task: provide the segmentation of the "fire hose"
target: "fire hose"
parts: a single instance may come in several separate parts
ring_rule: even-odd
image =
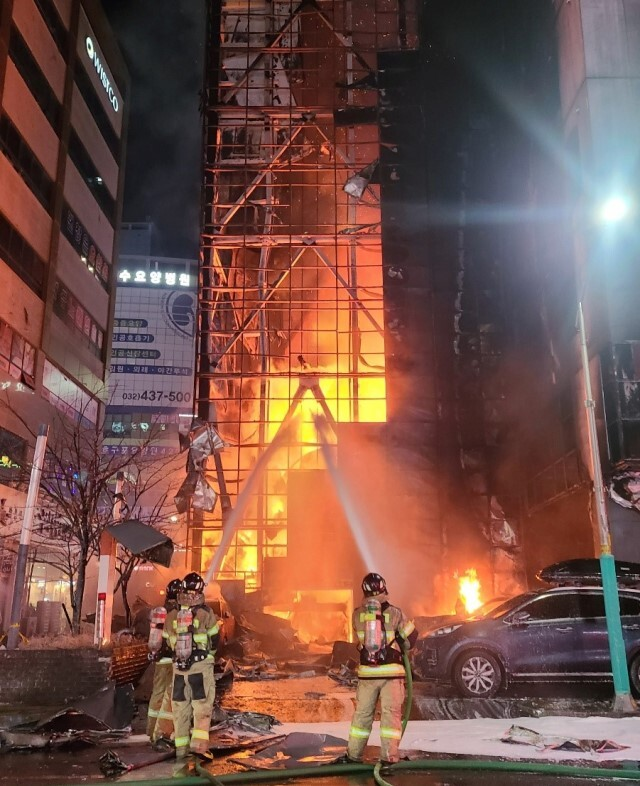
[[[520,774],[543,774],[550,776],[606,780],[620,779],[640,782],[640,770],[587,767],[539,762],[465,759],[421,759],[397,762],[387,768],[390,773],[418,771],[457,771],[510,772]],[[312,767],[244,772],[216,775],[208,771],[205,765],[196,762],[196,775],[182,778],[178,782],[183,786],[205,786],[210,783],[216,786],[242,786],[246,784],[318,777],[372,774],[378,786],[393,786],[380,775],[380,762],[374,765],[362,763],[346,764],[332,764]],[[412,704],[412,678],[408,654],[403,651],[403,660],[407,683],[406,702],[402,723],[403,735],[408,722]],[[175,786],[176,778],[157,778],[145,780],[135,780],[136,786]],[[83,786],[104,786],[104,780],[101,784],[87,784]]]

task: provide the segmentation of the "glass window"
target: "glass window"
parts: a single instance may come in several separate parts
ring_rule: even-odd
[[[120,160],[120,141],[108,118],[108,117],[83,66],[77,61],[74,74],[76,84],[96,124],[116,162]]]
[[[583,593],[578,595],[577,598],[579,609],[579,615],[583,618],[604,618],[605,614],[604,599],[601,593],[594,592],[592,593]]]
[[[67,32],[58,14],[54,4],[51,0],[34,0],[55,42],[58,49],[66,60],[68,47],[67,38]]]
[[[3,114],[0,118],[0,150],[2,150],[43,207],[51,214],[52,208],[53,186],[52,181],[42,167],[36,157],[9,118]]]
[[[38,296],[42,296],[45,264],[13,226],[0,214],[0,255],[8,265]]]
[[[114,226],[116,214],[116,204],[92,159],[75,131],[71,129],[69,140],[69,155],[81,176],[87,185],[110,224]],[[88,247],[83,252],[86,258]]]
[[[620,594],[620,612],[622,616],[640,616],[640,598],[638,597]]]
[[[82,261],[107,292],[109,287],[109,264],[97,247],[93,240],[86,231],[69,206],[65,204],[63,210],[63,219],[61,225],[62,233],[73,247]]]
[[[528,612],[530,620],[545,620],[575,618],[579,616],[579,609],[575,593],[564,593],[555,595],[546,595],[535,599],[519,610]]]
[[[7,323],[0,321],[0,356],[6,360],[6,366],[3,367],[8,371],[8,365],[11,355],[11,349],[13,332]]]
[[[27,441],[12,432],[0,427],[0,474],[1,482],[14,487],[17,486],[22,478],[22,470],[26,462],[27,448]]]
[[[61,106],[47,80],[16,27],[12,27],[10,36],[9,51],[10,56],[22,78],[29,88],[40,108],[56,133],[59,134],[61,121]]]

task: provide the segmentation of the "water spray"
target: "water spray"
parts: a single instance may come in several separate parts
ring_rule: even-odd
[[[321,452],[338,497],[343,508],[350,529],[365,564],[369,570],[375,570],[375,561],[365,534],[366,530],[359,511],[354,499],[352,493],[339,470],[331,452],[332,445],[329,439],[329,425],[327,419],[322,415],[315,415],[314,421],[318,434]]]
[[[278,431],[271,442],[261,455],[249,474],[242,490],[238,495],[235,506],[223,526],[222,540],[216,550],[205,577],[205,585],[209,585],[219,571],[226,554],[232,538],[238,526],[241,522],[246,508],[257,485],[271,459],[279,449],[285,446],[292,430],[297,427],[297,416],[284,420]]]

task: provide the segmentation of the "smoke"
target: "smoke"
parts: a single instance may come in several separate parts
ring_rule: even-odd
[[[123,219],[129,221],[152,219],[158,230],[157,247],[153,251],[167,256],[196,257],[199,240],[199,222],[201,127],[199,111],[199,94],[202,78],[205,37],[205,3],[167,0],[108,0],[104,4],[106,13],[117,37],[131,75],[131,94],[128,98],[130,111],[127,147]]]

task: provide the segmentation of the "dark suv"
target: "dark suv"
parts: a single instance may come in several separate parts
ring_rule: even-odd
[[[413,657],[414,670],[420,678],[454,685],[464,697],[490,698],[509,683],[523,681],[576,681],[611,680],[611,666],[602,587],[560,587],[521,594],[496,606],[491,606],[466,620],[455,620],[431,631],[417,643]],[[621,618],[631,685],[637,696],[640,691],[640,590],[619,589]]]

